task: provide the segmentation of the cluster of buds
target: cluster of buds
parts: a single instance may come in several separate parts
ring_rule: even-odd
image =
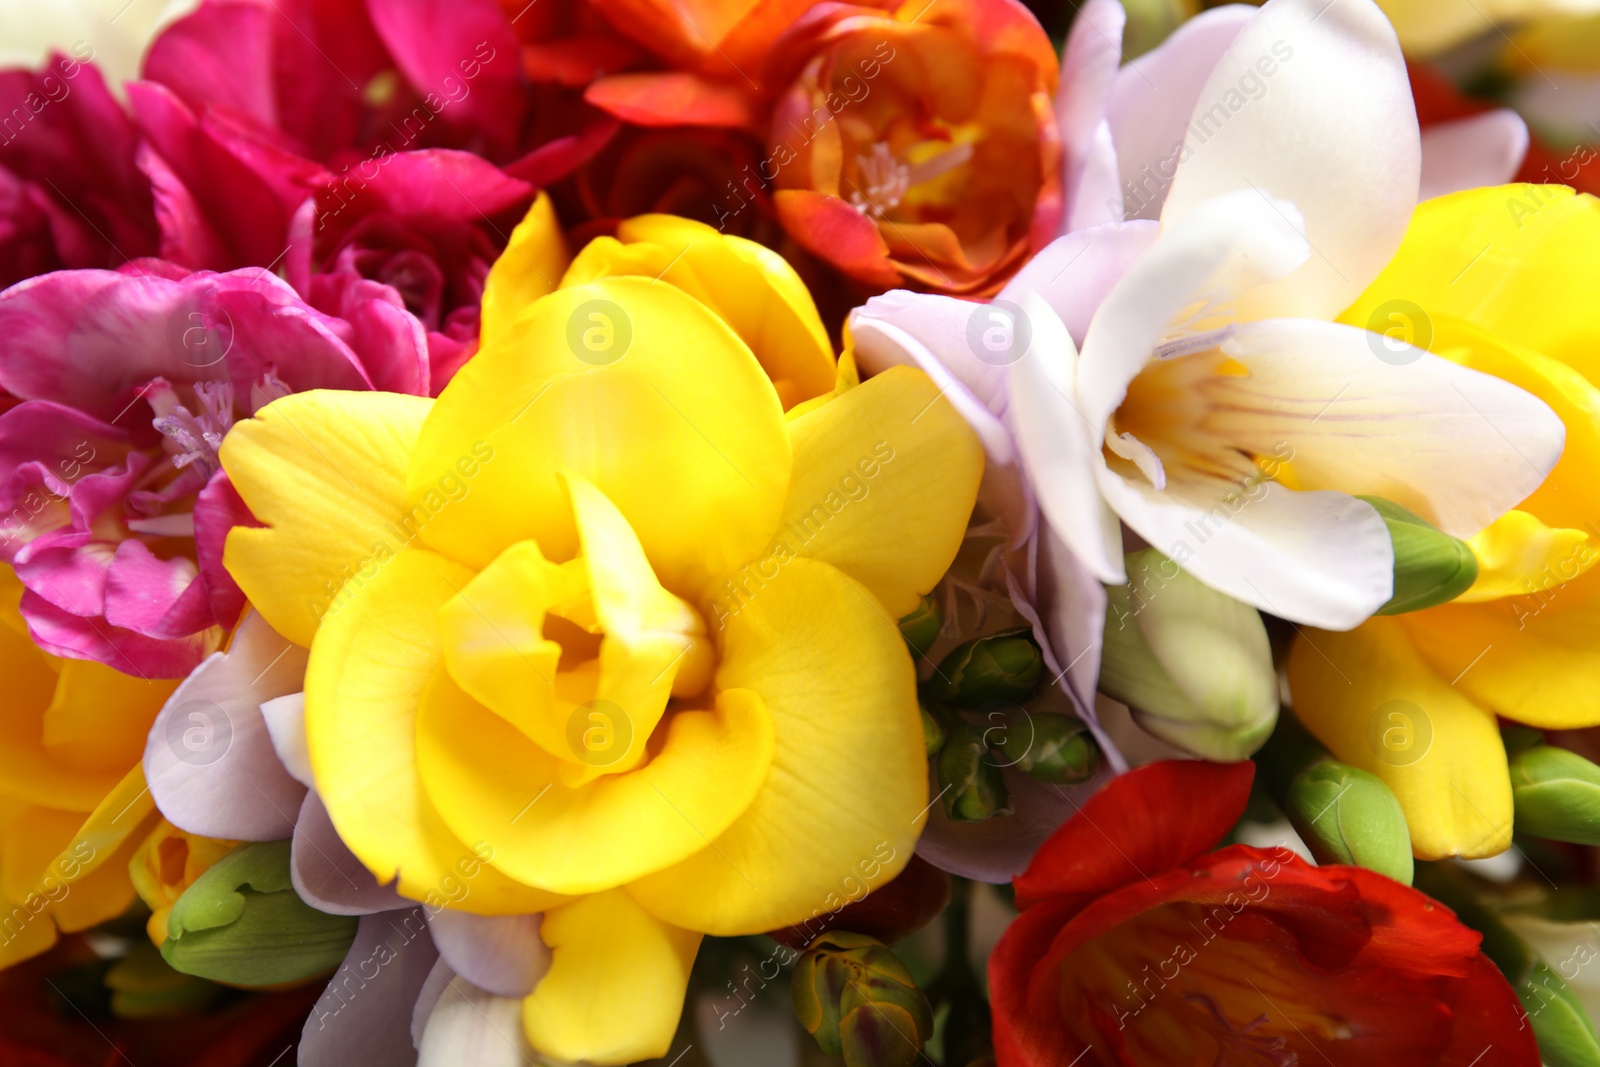
[[[1052,784],[1075,784],[1088,780],[1097,768],[1099,752],[1083,723],[1071,716],[1032,707],[1043,674],[1044,658],[1029,629],[1018,627],[967,640],[947,653],[920,690],[926,751],[932,762],[946,816],[955,821],[976,821],[1011,813],[1010,794],[1002,773],[1007,767]],[[925,597],[921,607],[900,621],[902,633],[914,651],[924,656],[938,635],[941,619],[933,599]]]
[[[933,1033],[933,1010],[908,969],[889,948],[869,936],[832,930],[816,939],[795,965],[792,988],[794,1008],[800,1022],[827,1055],[842,1057],[847,1067],[909,1067],[923,1058],[923,1049]]]

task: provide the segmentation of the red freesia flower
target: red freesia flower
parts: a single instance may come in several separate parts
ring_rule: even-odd
[[[1142,767],[1113,780],[1047,842],[1014,884],[1021,915],[1002,938],[989,965],[998,1064],[1002,1067],[1114,1067],[1216,1064],[1355,1067],[1537,1067],[1540,1056],[1509,984],[1478,949],[1480,937],[1441,905],[1415,890],[1361,868],[1312,866],[1286,850],[1237,846],[1208,852],[1246,808],[1254,766],[1167,760]]]

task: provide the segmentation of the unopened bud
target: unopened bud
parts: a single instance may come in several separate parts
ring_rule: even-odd
[[[1054,784],[1079,784],[1091,778],[1098,766],[1099,750],[1083,722],[1073,717],[1049,712],[1028,712],[1012,716],[1002,731],[991,731],[988,739],[1000,749],[1007,762],[1037,780]]]
[[[1099,689],[1129,707],[1136,722],[1149,733],[1202,758],[1224,762],[1247,758],[1269,738],[1278,716],[1278,683],[1265,626],[1255,609],[1205,585],[1154,549],[1127,555],[1130,584],[1110,587]]]
[[[1011,812],[1009,792],[1002,778],[1000,768],[990,756],[983,728],[964,723],[951,731],[936,760],[937,777],[945,812],[954,821],[974,822]]]
[[[236,985],[257,986],[290,982],[330,971],[342,961],[356,934],[357,918],[325,914],[307,905],[293,890],[289,870],[290,840],[239,846],[198,877],[173,906],[167,921],[168,936],[161,947],[161,956],[177,971]]]
[[[1362,500],[1376,509],[1388,528],[1394,551],[1393,596],[1376,614],[1395,615],[1435,606],[1454,600],[1473,585],[1478,575],[1477,559],[1465,543],[1444,533],[1405,508],[1379,497],[1361,496]]]
[[[792,996],[797,1018],[827,1055],[842,1057],[847,1067],[909,1067],[922,1059],[922,1051],[933,1031],[933,1014],[928,1001],[903,963],[886,946],[868,936],[840,931],[825,933],[798,959],[793,973]]]
[[[928,684],[928,691],[937,700],[968,710],[988,710],[1018,705],[1032,695],[1043,667],[1042,656],[1028,629],[1018,628],[965,642],[950,652],[939,665],[937,672]]]
[[[1299,774],[1289,785],[1284,806],[1291,823],[1320,865],[1339,864],[1364,867],[1409,885],[1413,877],[1413,860],[1408,826],[1399,801],[1387,785],[1375,775],[1332,759],[1323,759]]]
[[[1550,839],[1589,845],[1600,845],[1600,767],[1570,751],[1549,745],[1536,745],[1517,754],[1509,763],[1514,805],[1514,825],[1517,832]]]

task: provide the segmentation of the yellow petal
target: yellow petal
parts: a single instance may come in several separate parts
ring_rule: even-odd
[[[306,674],[306,733],[317,788],[342,839],[383,884],[397,878],[400,893],[422,901],[463,879],[463,863],[475,871],[460,909],[481,914],[524,914],[538,911],[550,901],[549,895],[518,885],[476,860],[490,858],[501,843],[487,839],[464,843],[451,834],[423,792],[416,767],[416,713],[424,686],[443,666],[436,614],[472,576],[463,568],[423,549],[405,548],[379,568],[369,581],[357,584],[341,609],[327,616],[312,648]]]
[[[754,595],[762,576],[793,554],[829,562],[870,588],[894,619],[910,611],[948,568],[962,542],[983,469],[983,453],[977,438],[923,372],[896,366],[790,423],[795,462],[782,522],[765,558],[713,588],[713,615],[719,618],[736,610]]]
[[[746,346],[702,305],[675,288],[639,278],[607,278],[593,285],[561,290],[531,306],[496,344],[479,352],[441,394],[423,429],[406,483],[415,501],[479,443],[492,450],[462,501],[435,515],[422,531],[423,542],[446,555],[481,569],[513,542],[532,539],[551,560],[569,560],[579,547],[572,512],[556,472],[568,469],[594,483],[628,519],[661,582],[680,595],[696,594],[705,581],[754,557],[776,524],[790,468],[790,450],[777,395]],[[593,330],[609,331],[606,352],[583,359],[585,335]]]
[[[553,755],[561,756],[565,745],[564,723],[555,718],[555,682],[562,646],[542,636],[542,623],[545,612],[554,610],[572,591],[563,568],[546,560],[532,541],[514,544],[474,577],[440,609],[438,620],[445,663],[452,680],[476,701],[491,710]]]
[[[709,307],[745,341],[774,383],[785,408],[833,389],[836,369],[831,344],[811,296],[791,266],[778,253],[743,238],[725,236],[705,223],[669,215],[651,214],[621,222],[616,238],[600,237],[581,250],[562,281],[563,287],[585,284],[603,277],[639,275],[671,284]]]
[[[42,653],[22,631],[0,626],[0,673],[7,685],[5,712],[0,714],[0,793],[24,802],[81,813],[91,811],[141,757],[149,724],[177,683],[143,680],[91,661],[61,660]]]
[[[524,218],[513,231],[506,250],[494,263],[485,282],[481,311],[480,346],[487,346],[502,334],[519,314],[536,300],[555,290],[567,268],[569,256],[552,203],[547,193],[540,192]]]
[[[1501,378],[1541,399],[1561,420],[1565,429],[1565,443],[1559,460],[1541,486],[1519,504],[1519,509],[1533,514],[1549,526],[1583,529],[1600,513],[1600,483],[1590,475],[1600,464],[1600,392],[1573,367],[1519,345],[1521,337],[1494,337],[1482,329],[1454,319],[1437,319],[1433,324],[1433,351],[1466,367]]]
[[[774,736],[770,716],[755,695],[737,691],[720,693],[715,710],[677,709],[658,731],[649,762],[629,773],[605,775],[573,789],[557,779],[557,761],[498,717],[477,706],[442,674],[425,698],[417,730],[418,760],[429,797],[457,835],[495,842],[494,866],[517,880],[567,895],[607,890],[667,866],[707,846],[744,811],[762,785],[773,757]],[[591,707],[574,708],[572,748],[575,757],[583,751],[582,732],[592,728],[632,732],[625,709],[599,704],[601,719],[590,720]]]
[[[620,890],[585,897],[545,913],[540,935],[552,951],[551,968],[524,1002],[524,1022],[528,1038],[537,1050],[560,1061],[581,1061],[598,1065],[619,1065],[665,1056],[678,1026],[692,964],[701,936],[666,924],[650,916]]]
[[[1388,266],[1340,320],[1368,329],[1374,320],[1405,322],[1421,335],[1426,320],[1459,319],[1500,338],[1568,364],[1591,381],[1600,381],[1600,322],[1590,311],[1595,284],[1600,278],[1600,201],[1562,186],[1510,185],[1471,189],[1420,203],[1398,251]]]
[[[850,887],[880,886],[908,863],[928,803],[925,759],[912,663],[894,622],[866,589],[827,564],[801,558],[791,560],[727,623],[716,684],[719,689],[749,689],[764,702],[775,728],[774,762],[763,786],[743,815],[709,845],[677,865],[633,883],[628,891],[663,922],[718,935],[754,933],[805,920],[832,907]]]
[[[406,464],[432,400],[395,394],[317,390],[281,398],[229,432],[220,449],[221,462],[239,493],[266,529],[235,527],[228,535],[224,558],[227,569],[271,626],[290,640],[308,647],[322,618],[342,605],[341,593],[347,580],[366,581],[387,560],[412,540],[431,514],[426,503],[408,509],[404,491]]]
[[[1413,648],[1399,619],[1378,617],[1345,634],[1306,629],[1295,642],[1287,663],[1295,714],[1338,759],[1378,775],[1394,791],[1404,809],[1416,856],[1430,860],[1455,855],[1471,858],[1499,854],[1511,845],[1512,799],[1505,754],[1494,716],[1433,672]]]
[[[63,660],[55,696],[44,716],[42,740],[53,760],[65,767],[119,778],[143,755],[149,727],[177,684],[172,681],[152,681],[127,675],[94,661]]]
[[[645,757],[644,743],[659,722],[670,695],[695,696],[705,689],[715,659],[703,619],[688,604],[659,585],[640,544],[620,512],[597,488],[577,474],[563,473],[577,523],[597,622],[605,633],[600,650],[600,671],[595,698],[623,708],[632,721],[634,744],[607,769],[616,772],[630,770]]]
[[[1403,619],[1419,652],[1441,676],[1455,680],[1455,687],[1506,718],[1540,728],[1565,729],[1600,725],[1600,575],[1590,574],[1566,584],[1534,590],[1520,596],[1479,604],[1447,604]]]
[[[1588,570],[1600,556],[1588,543],[1589,534],[1582,530],[1548,527],[1526,511],[1513,509],[1467,542],[1478,562],[1479,574],[1472,587],[1453,602],[1463,604],[1548,593]]]

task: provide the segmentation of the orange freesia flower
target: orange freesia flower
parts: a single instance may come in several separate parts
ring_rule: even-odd
[[[589,102],[634,125],[719,127],[752,131],[764,139],[767,154],[729,181],[712,206],[720,228],[732,228],[746,211],[761,211],[768,189],[775,214],[793,239],[861,285],[878,291],[901,286],[965,296],[990,296],[1035,251],[1055,235],[1061,212],[1059,139],[1052,104],[1060,71],[1055,52],[1040,25],[1017,0],[911,0],[900,6],[763,0],[755,4],[681,6],[676,0],[596,0],[615,24],[677,70],[613,74],[597,79],[586,92]]]

